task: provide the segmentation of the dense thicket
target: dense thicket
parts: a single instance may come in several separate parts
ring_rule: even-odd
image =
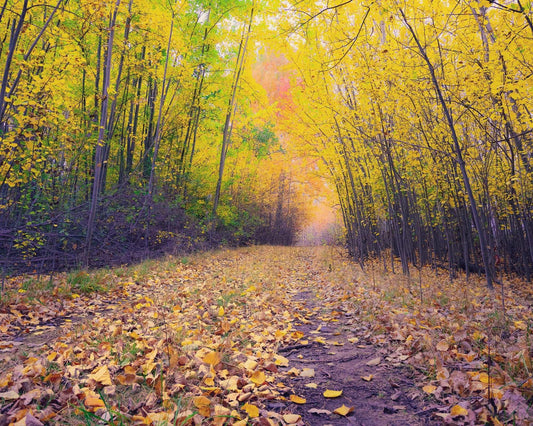
[[[294,112],[301,126],[291,125],[291,131],[322,158],[338,191],[350,252],[363,265],[368,256],[379,256],[386,252],[401,259],[404,272],[408,273],[410,265],[438,264],[485,273],[489,287],[499,272],[514,272],[531,279],[533,272],[533,33],[531,3],[516,1],[494,2],[470,0],[443,2],[383,0],[366,5],[352,1],[323,5],[312,2],[296,2],[287,24],[294,28],[288,48],[299,73],[296,83]]]
[[[4,267],[12,267],[17,260],[35,267],[58,267],[85,261],[90,264],[121,261],[170,248],[180,249],[205,244],[249,241],[290,242],[298,226],[299,208],[298,195],[291,186],[290,164],[284,160],[285,152],[272,127],[264,90],[254,82],[247,54],[262,26],[251,1],[180,1],[116,0],[112,1],[60,0],[45,3],[32,0],[4,0],[0,6],[0,65],[2,72],[0,99],[0,258]]]

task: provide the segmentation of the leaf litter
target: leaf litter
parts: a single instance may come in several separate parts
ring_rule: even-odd
[[[187,262],[174,259],[107,271],[103,279],[108,290],[84,295],[65,290],[65,275],[56,276],[50,289],[32,294],[30,289],[18,292],[22,280],[11,279],[12,299],[0,307],[0,401],[0,424],[84,424],[88,423],[169,424],[362,424],[366,411],[372,424],[432,423],[471,424],[530,423],[533,388],[531,361],[531,289],[526,284],[507,279],[504,291],[506,311],[501,313],[499,296],[488,294],[480,282],[451,281],[431,270],[423,270],[423,304],[405,276],[372,272],[372,263],[365,273],[330,248],[254,247],[197,254]]]

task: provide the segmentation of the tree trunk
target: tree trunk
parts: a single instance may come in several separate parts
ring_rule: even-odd
[[[113,46],[115,25],[121,0],[116,0],[115,8],[110,18],[108,29],[108,38],[103,76],[102,97],[100,116],[98,139],[96,147],[94,166],[94,176],[91,200],[87,227],[85,261],[88,263],[94,229],[96,214],[100,193],[103,183],[103,174],[105,154],[107,147],[107,137],[106,133],[108,117],[108,104],[109,100],[108,93],[110,82],[112,63],[112,50]]]

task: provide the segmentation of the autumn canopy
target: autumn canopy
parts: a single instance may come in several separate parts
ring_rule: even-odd
[[[325,2],[181,1],[148,1],[140,0],[35,2],[31,0],[4,0],[0,12],[2,38],[0,104],[0,196],[1,220],[0,249],[10,266],[21,260],[37,265],[45,261],[59,268],[83,262],[98,266],[113,257],[127,261],[173,247],[252,242],[292,244],[304,228],[323,231],[336,221],[333,214],[315,214],[334,204],[344,226],[349,251],[360,263],[388,252],[400,258],[403,271],[428,264],[483,273],[490,288],[500,269],[530,278],[533,271],[532,87],[531,80],[533,25],[529,2],[456,1],[435,3],[424,1]]]

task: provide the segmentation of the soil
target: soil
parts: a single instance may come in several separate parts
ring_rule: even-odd
[[[369,335],[367,327],[359,322],[358,318],[348,312],[338,312],[319,304],[313,293],[305,291],[297,294],[293,299],[302,302],[302,309],[310,312],[305,322],[295,324],[297,329],[310,338],[307,344],[301,344],[280,348],[279,353],[289,359],[289,366],[283,369],[287,371],[293,368],[314,370],[314,377],[304,377],[292,375],[284,383],[288,388],[285,393],[288,402],[274,401],[266,404],[270,410],[279,412],[288,411],[301,415],[304,423],[309,426],[344,425],[433,425],[441,423],[432,419],[432,414],[442,408],[425,400],[422,392],[414,384],[422,379],[419,373],[403,363],[397,357],[392,347],[375,345],[369,342]],[[336,398],[325,398],[322,393],[326,390],[342,390],[342,395]],[[354,409],[346,417],[332,412],[343,405]],[[301,405],[289,401],[291,393],[306,399],[306,403]],[[335,318],[334,322],[321,320],[323,318],[331,318],[332,314]],[[310,383],[317,384],[316,388],[306,387]],[[320,342],[314,341],[312,336]]]

